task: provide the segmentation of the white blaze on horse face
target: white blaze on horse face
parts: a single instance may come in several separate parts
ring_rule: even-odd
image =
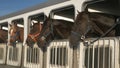
[[[13,30],[13,29],[11,29],[10,33],[12,36]]]

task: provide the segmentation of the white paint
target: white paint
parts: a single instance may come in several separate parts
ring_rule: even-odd
[[[90,9],[89,7],[88,11],[91,12],[103,12],[98,10],[92,9]]]
[[[2,27],[3,30],[8,30],[8,27]]]
[[[19,27],[24,27],[24,25],[18,24],[16,25]]]
[[[74,22],[74,20],[69,18],[57,15],[54,15],[54,19],[60,19],[72,22]]]

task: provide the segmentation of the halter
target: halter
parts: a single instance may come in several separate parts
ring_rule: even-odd
[[[51,34],[54,36],[53,29],[53,24],[51,24],[50,29],[50,30],[47,34],[42,36],[41,39],[44,40]]]
[[[78,33],[74,31],[71,31],[71,35],[72,34],[76,36],[80,37],[80,38],[84,43],[85,41],[85,39],[87,34],[91,29],[92,26],[88,26],[86,32],[83,34]],[[90,17],[87,22],[90,23],[91,22],[90,19]]]
[[[42,25],[40,23],[40,29],[39,27],[40,32],[36,34],[30,34],[27,36],[31,37],[32,40],[33,38],[34,42],[37,42],[36,37],[39,36],[40,33],[42,29]]]
[[[15,34],[15,36],[11,36],[9,37],[15,39],[15,42],[12,42],[14,47],[16,45],[16,41],[17,41],[16,37],[20,35],[20,31],[17,31]],[[18,41],[19,41],[19,40],[18,39]]]

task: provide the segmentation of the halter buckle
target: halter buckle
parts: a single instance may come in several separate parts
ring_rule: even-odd
[[[45,40],[46,39],[43,35],[41,38],[41,40]]]

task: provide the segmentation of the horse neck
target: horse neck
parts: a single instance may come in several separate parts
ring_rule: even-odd
[[[19,39],[22,43],[24,39],[24,29],[20,27],[18,27],[20,35],[18,36],[20,36]]]
[[[72,27],[73,24],[71,22],[60,20],[56,21],[60,23],[58,24],[53,26],[54,28],[54,33],[55,31],[54,35],[55,34],[63,39],[69,38],[68,37],[70,34]]]
[[[90,13],[90,17],[92,21],[95,21],[103,25],[105,25],[109,27],[111,27],[115,21],[115,18],[111,15],[104,14],[96,13]]]

